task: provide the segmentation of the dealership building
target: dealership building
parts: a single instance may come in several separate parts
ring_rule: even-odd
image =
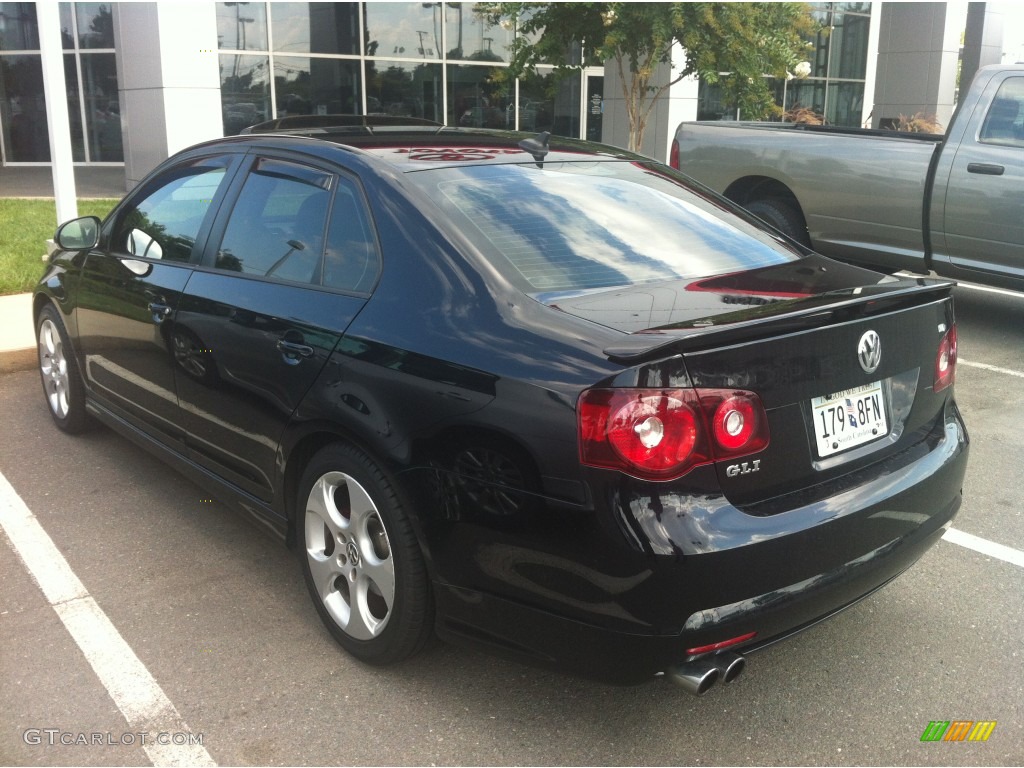
[[[237,133],[247,125],[285,115],[354,113],[417,117],[451,125],[537,131],[626,145],[626,115],[614,67],[593,58],[584,44],[565,53],[570,63],[583,65],[579,71],[559,80],[552,65],[520,79],[508,76],[509,53],[518,31],[512,23],[489,25],[470,2],[364,2],[358,3],[222,2],[52,3],[0,2],[0,185],[5,168],[51,163],[51,127],[68,126],[71,161],[77,166],[123,166],[128,189],[169,154],[201,140]],[[1001,61],[1003,17],[996,3],[819,2],[810,4],[824,31],[808,42],[809,77],[772,80],[778,103],[785,108],[807,107],[837,126],[888,125],[901,114],[929,113],[946,125],[955,106],[958,72],[971,73],[980,65]],[[725,108],[716,89],[694,79],[675,84],[653,113],[642,150],[647,154],[665,160],[674,128],[681,120],[743,118]],[[67,115],[52,91],[56,70],[63,71]],[[671,79],[671,67],[663,64],[658,76]]]

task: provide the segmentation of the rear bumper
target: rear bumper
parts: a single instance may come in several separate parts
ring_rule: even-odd
[[[577,600],[570,611],[449,585],[437,585],[438,631],[445,639],[487,644],[491,649],[524,660],[553,665],[608,682],[626,684],[642,682],[667,667],[693,658],[685,650],[756,632],[753,638],[729,650],[753,651],[809,627],[866,597],[906,570],[940,538],[959,508],[968,452],[968,438],[956,407],[950,404],[944,424],[933,440],[916,447],[909,460],[873,468],[870,478],[852,477],[846,488],[826,498],[768,517],[756,517],[708,498],[674,508],[665,498],[659,499],[660,519],[638,526],[646,540],[645,570],[637,570],[633,585],[594,599],[590,617]],[[618,515],[651,507],[651,498],[641,495],[619,496]]]

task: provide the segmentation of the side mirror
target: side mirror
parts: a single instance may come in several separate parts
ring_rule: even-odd
[[[54,239],[61,249],[71,251],[79,251],[93,248],[99,243],[100,220],[94,216],[87,216],[68,221],[58,227],[55,234]]]

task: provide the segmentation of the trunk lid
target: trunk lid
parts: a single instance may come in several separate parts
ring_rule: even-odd
[[[554,302],[561,310],[632,333],[605,350],[610,357],[636,368],[638,381],[664,381],[681,356],[692,387],[750,390],[760,396],[769,417],[770,444],[755,455],[715,465],[721,486],[731,502],[755,514],[771,514],[790,507],[770,500],[802,491],[805,504],[814,499],[807,490],[925,442],[941,432],[948,391],[934,393],[935,365],[940,343],[952,325],[951,283],[920,279],[882,278],[875,273],[813,257],[797,262],[691,282],[682,281],[642,286]]]

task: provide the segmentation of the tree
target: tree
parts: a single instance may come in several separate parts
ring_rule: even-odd
[[[610,3],[553,2],[547,3],[477,3],[475,10],[494,24],[513,21],[522,33],[514,41],[509,74],[516,76],[535,71],[538,64],[552,64],[563,73],[581,68],[587,61],[566,55],[576,44],[617,67],[629,122],[629,149],[640,148],[649,116],[658,99],[683,78],[699,74],[707,83],[721,85],[726,103],[741,109],[745,115],[755,119],[779,112],[764,76],[788,77],[805,56],[809,45],[802,37],[817,28],[806,3],[761,2],[749,3],[717,2],[628,2]],[[659,63],[673,64],[672,53],[676,46],[683,65],[674,69],[669,82],[651,83]]]

